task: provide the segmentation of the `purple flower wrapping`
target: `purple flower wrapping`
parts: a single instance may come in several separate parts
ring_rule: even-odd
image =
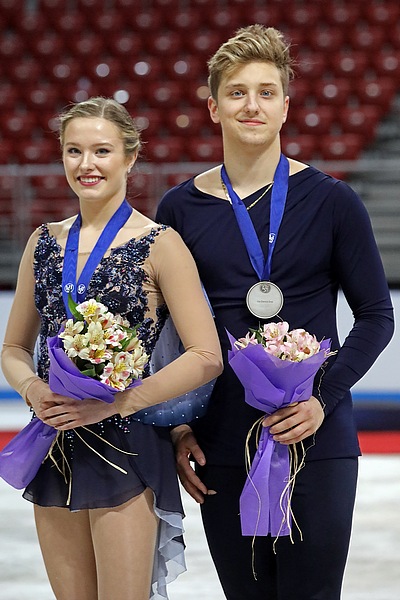
[[[0,453],[0,475],[8,484],[17,489],[23,489],[35,476],[42,462],[46,456],[57,432],[53,427],[47,425],[35,416],[31,422],[22,429],[4,448]]]
[[[299,362],[282,360],[266,352],[261,344],[251,345],[239,350],[234,346],[236,339],[228,333],[232,348],[228,353],[229,363],[245,389],[245,401],[250,405],[268,414],[292,403],[308,400],[312,394],[314,378],[318,370],[325,360],[330,348],[330,340],[323,340],[320,345],[320,351],[311,357]],[[290,513],[288,509],[289,493],[284,493],[290,478],[290,470],[289,451],[287,446],[275,442],[269,432],[269,428],[261,427],[262,431],[256,452],[240,500],[240,508],[242,535],[267,536],[289,535],[291,530]]]
[[[35,476],[41,464],[46,457],[53,441],[57,434],[57,430],[35,417],[31,422],[18,433],[0,453],[0,476],[13,487],[20,489],[24,488]],[[61,339],[57,335],[48,339],[48,344],[50,365],[49,370],[49,385],[52,392],[78,400],[82,400],[86,398],[93,398],[104,402],[113,403],[115,394],[118,390],[90,377],[82,374],[77,367],[66,354],[63,348]],[[141,384],[141,380],[135,380],[129,387]]]

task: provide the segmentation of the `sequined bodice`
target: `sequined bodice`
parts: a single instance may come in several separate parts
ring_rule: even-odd
[[[130,240],[122,245],[112,249],[109,256],[103,257],[91,278],[86,298],[98,298],[113,313],[122,315],[133,327],[140,322],[139,335],[143,342],[147,353],[151,354],[168,313],[165,303],[150,309],[146,288],[149,284],[149,276],[144,265],[150,254],[151,247],[160,231],[165,230],[165,225],[152,229],[150,233],[142,237]],[[49,362],[46,341],[48,337],[56,335],[62,323],[67,317],[62,296],[62,277],[63,259],[60,246],[46,225],[42,225],[34,256],[35,296],[35,303],[41,318],[41,327],[39,339],[38,367],[38,375],[47,381]]]

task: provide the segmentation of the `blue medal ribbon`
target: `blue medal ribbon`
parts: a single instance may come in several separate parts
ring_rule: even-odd
[[[274,175],[274,183],[271,196],[269,242],[267,259],[265,260],[264,254],[259,240],[249,213],[241,199],[233,189],[224,165],[222,166],[221,173],[222,180],[225,186],[241,232],[252,265],[259,278],[260,281],[269,281],[270,279],[272,257],[285,208],[289,177],[289,161],[282,153]]]
[[[77,269],[79,242],[79,238],[82,221],[80,212],[69,230],[66,246],[62,276],[62,290],[63,300],[68,318],[72,317],[71,313],[68,306],[68,297],[70,293],[75,302],[80,303],[84,301],[90,280],[97,266],[119,231],[127,221],[131,214],[133,209],[125,199],[110,219],[98,239],[83,269],[78,281],[77,280]]]

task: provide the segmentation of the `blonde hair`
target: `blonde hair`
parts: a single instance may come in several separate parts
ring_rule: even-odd
[[[64,142],[64,138],[66,127],[74,118],[89,118],[94,117],[103,118],[113,123],[119,129],[124,146],[125,156],[130,157],[138,153],[141,147],[140,134],[135,124],[133,119],[124,106],[113,99],[101,97],[94,97],[87,100],[72,105],[64,112],[59,115],[59,139],[62,148]]]
[[[246,63],[255,61],[272,63],[276,66],[280,74],[284,95],[287,95],[290,81],[293,77],[293,61],[290,55],[290,45],[285,39],[282,33],[273,27],[266,27],[259,24],[255,24],[240,29],[218,49],[208,62],[209,75],[208,80],[211,95],[216,101],[221,80],[224,76],[229,75],[238,67]]]

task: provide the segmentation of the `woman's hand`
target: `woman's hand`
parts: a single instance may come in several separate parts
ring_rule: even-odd
[[[50,389],[49,385],[40,379],[36,379],[29,387],[27,391],[27,399],[32,408],[39,419],[43,420],[43,415],[45,410],[56,405],[57,403],[57,399],[62,399],[63,397],[53,393]]]
[[[39,379],[30,385],[27,396],[30,403],[36,415],[45,423],[59,430],[65,430],[96,423],[117,413],[116,407],[112,404],[90,398],[82,400],[75,400],[68,397],[53,393],[50,389],[49,385]]]
[[[95,423],[110,417],[117,412],[113,403],[108,403],[90,398],[82,400],[76,400],[63,396],[55,395],[55,404],[44,409],[40,418],[47,424],[59,430],[67,430]]]
[[[284,408],[278,410],[264,419],[263,424],[264,427],[270,427],[270,432],[276,442],[286,445],[297,443],[314,434],[320,427],[324,419],[324,412],[321,404],[315,397],[311,396],[309,400],[304,402],[294,403]]]

